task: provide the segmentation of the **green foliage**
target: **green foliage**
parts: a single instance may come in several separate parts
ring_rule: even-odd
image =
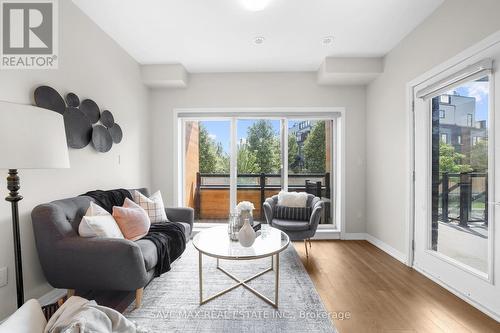
[[[298,159],[300,159],[299,152],[299,147],[295,136],[293,135],[289,135],[288,140],[288,164],[289,170],[294,171],[292,172],[296,173],[300,172],[300,167],[297,162]]]
[[[247,145],[242,146],[238,147],[237,166],[238,173],[258,173],[257,159],[254,153],[248,149]]]
[[[258,120],[248,128],[248,132],[247,141],[248,149],[255,155],[257,168],[258,173],[280,173],[280,160],[279,137],[274,132],[271,121],[267,120]]]
[[[443,142],[440,142],[439,151],[439,172],[457,173],[468,172],[472,171],[472,166],[465,164],[461,164],[466,155],[464,155],[456,152],[454,147]]]
[[[199,167],[201,173],[225,173],[229,172],[229,157],[224,153],[223,148],[220,143],[216,143],[210,136],[206,128],[201,124],[199,126]]]
[[[484,139],[477,142],[472,148],[470,152],[470,161],[472,169],[477,172],[486,172],[488,168],[488,140]]]
[[[326,149],[325,126],[325,121],[318,121],[313,127],[307,138],[304,143],[303,152],[304,157],[307,170],[312,173],[325,173],[326,155]]]

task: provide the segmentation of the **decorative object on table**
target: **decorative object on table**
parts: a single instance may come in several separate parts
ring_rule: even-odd
[[[24,198],[18,192],[20,188],[20,180],[17,169],[40,169],[69,168],[69,162],[63,118],[60,114],[42,109],[38,107],[5,102],[0,102],[0,111],[2,118],[0,125],[0,143],[10,142],[10,144],[0,144],[0,169],[8,169],[7,187],[10,192],[6,199],[12,205],[12,215],[15,261],[17,296],[17,304],[19,308],[24,302],[21,247],[19,228],[19,221],[18,202]]]
[[[230,213],[229,217],[228,226],[228,234],[230,239],[234,241],[238,241],[238,233],[241,228],[240,222],[239,215],[234,213]]]
[[[107,128],[109,129],[110,128],[114,125],[114,118],[111,112],[107,110],[104,110],[101,114],[100,120],[103,125]]]
[[[121,142],[123,137],[123,133],[121,127],[116,123],[113,115],[109,110],[105,110],[101,113],[97,104],[91,99],[84,99],[81,103],[79,96],[72,92],[67,93],[64,100],[58,92],[54,88],[47,86],[38,86],[34,92],[34,99],[37,106],[63,114],[65,124],[67,143],[70,148],[81,149],[85,147],[92,141],[95,149],[99,152],[108,152],[112,147],[113,143],[117,144]]]
[[[40,86],[35,89],[34,93],[34,97],[36,105],[42,108],[48,109],[56,112],[62,114],[64,113],[66,108],[65,103],[63,99],[59,93],[53,88],[48,86]]]
[[[70,148],[80,149],[86,147],[90,142],[92,138],[92,125],[88,118],[78,109],[73,107],[69,107],[63,115],[64,117],[64,122],[66,133],[67,143]]]
[[[66,102],[69,107],[73,107],[76,108],[80,106],[80,101],[79,97],[75,94],[71,92],[66,95]]]
[[[236,208],[236,209],[240,217],[240,222],[243,226],[244,219],[248,219],[251,226],[253,225],[253,211],[255,208],[252,202],[247,201],[243,201],[239,203],[238,204]]]
[[[100,152],[104,153],[109,151],[112,147],[113,143],[111,135],[107,129],[103,126],[102,125],[98,125],[93,128],[92,135],[92,142],[95,149],[99,152]]]
[[[250,222],[249,218],[244,218],[244,223],[242,227],[238,233],[238,240],[243,247],[248,247],[252,246],[255,241],[256,237],[256,234],[254,230],[250,224]]]

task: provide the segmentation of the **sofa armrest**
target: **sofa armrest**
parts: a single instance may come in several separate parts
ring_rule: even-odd
[[[167,208],[165,209],[167,217],[170,221],[175,222],[182,222],[190,224],[191,228],[191,230],[193,229],[194,217],[194,209],[187,207],[177,207],[173,208]]]
[[[321,217],[324,207],[324,203],[321,199],[314,204],[312,212],[310,219],[309,224],[311,230],[316,230],[318,227]]]
[[[38,301],[34,299],[30,299],[25,303],[15,312],[3,322],[0,325],[0,333],[43,333],[47,322],[41,309],[41,307]]]
[[[272,225],[273,215],[275,205],[275,201],[271,198],[267,198],[264,203],[263,205],[265,217],[266,217],[266,220],[269,225]]]
[[[48,281],[55,287],[59,288],[93,290],[134,290],[144,287],[147,282],[147,274],[143,255],[139,246],[134,242],[124,239],[97,238],[69,237],[58,241],[55,245],[50,267],[46,273]]]

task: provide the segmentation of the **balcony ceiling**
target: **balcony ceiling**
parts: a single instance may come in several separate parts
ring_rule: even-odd
[[[77,5],[141,64],[158,64],[179,63],[185,66],[189,72],[295,71],[316,71],[325,57],[362,57],[383,56],[436,9],[444,0],[272,0],[266,9],[256,12],[246,11],[239,0],[127,0],[73,0]],[[254,42],[255,37],[265,37],[264,42],[257,46]],[[333,36],[333,42],[325,45],[322,40],[328,36]]]

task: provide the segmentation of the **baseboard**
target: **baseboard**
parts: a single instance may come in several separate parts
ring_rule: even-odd
[[[397,250],[391,246],[384,242],[376,238],[369,234],[366,234],[366,238],[365,239],[372,244],[388,254],[404,264],[407,265],[407,256],[403,253]]]
[[[342,239],[345,240],[366,240],[366,234],[364,233],[345,233],[342,235]]]
[[[434,282],[450,292],[461,299],[485,314],[497,321],[500,322],[500,315],[496,313],[488,308],[483,306],[451,286],[446,283],[440,279],[432,275],[416,266],[412,267],[418,272]]]

